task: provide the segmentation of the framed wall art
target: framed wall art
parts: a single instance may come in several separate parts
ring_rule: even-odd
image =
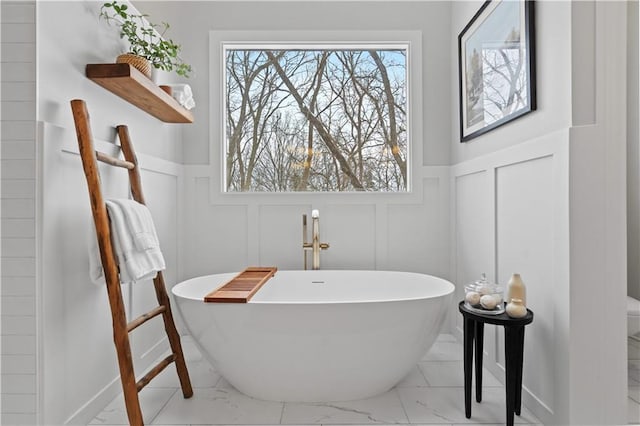
[[[459,58],[460,120],[460,132],[461,142],[465,142],[507,123],[536,109],[534,14],[534,2],[530,0],[487,0],[458,36]]]

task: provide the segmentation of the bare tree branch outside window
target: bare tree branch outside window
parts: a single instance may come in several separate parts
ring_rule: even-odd
[[[396,192],[407,190],[407,49],[318,49],[268,50],[234,48],[225,50],[225,119],[226,155],[225,168],[226,190],[231,192],[360,191]]]

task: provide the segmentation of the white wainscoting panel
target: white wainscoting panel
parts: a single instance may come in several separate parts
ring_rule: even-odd
[[[330,244],[330,248],[321,253],[321,268],[344,269],[386,269],[419,272],[449,278],[449,169],[444,167],[424,167],[418,172],[419,191],[407,194],[373,194],[369,193],[335,194],[304,193],[300,194],[222,194],[209,186],[217,181],[208,167],[186,166],[185,191],[186,240],[183,278],[214,273],[242,270],[249,265],[274,265],[281,269],[299,269],[303,268],[302,235],[302,214],[307,214],[309,235],[312,227],[311,210],[320,210],[320,240]]]
[[[182,243],[184,248],[183,265],[183,279],[204,275],[240,270],[244,269],[249,262],[248,257],[248,207],[241,205],[213,205],[209,203],[209,179],[189,172],[187,165],[187,177],[185,181],[185,229]]]
[[[177,247],[179,237],[178,206],[179,195],[178,197],[179,176],[163,170],[142,170],[141,180],[146,202],[152,214],[157,231],[166,265],[166,269],[163,274],[168,293],[176,283],[179,267],[179,261]],[[148,365],[154,361],[157,356],[156,345],[164,347],[165,343],[163,321],[159,318],[144,324],[144,331],[132,332],[131,337],[132,350],[141,360],[140,365]],[[152,279],[130,286],[130,301],[131,305],[130,318],[134,318],[158,306]],[[161,336],[160,341],[157,336]]]
[[[448,257],[449,245],[445,238],[448,238],[446,214],[448,203],[442,206],[441,191],[449,192],[444,188],[449,184],[446,179],[434,177],[423,178],[423,191],[421,203],[417,204],[391,204],[386,207],[388,212],[387,229],[387,257],[386,261],[388,269],[409,271],[425,273],[441,277],[448,277]]]
[[[455,301],[464,300],[464,286],[481,278],[482,273],[486,274],[488,280],[495,281],[494,266],[494,244],[493,231],[494,227],[493,212],[493,171],[481,170],[453,177],[453,181],[455,197],[455,233],[454,237],[455,245],[455,276],[456,294]],[[485,325],[485,357],[487,361],[494,360],[495,354],[495,349],[496,327],[492,325]],[[458,313],[456,306],[455,323],[461,331],[463,327],[462,316]]]
[[[257,238],[251,238],[248,243],[253,253],[258,253],[257,263],[264,266],[276,266],[280,269],[302,269],[302,214],[307,212],[307,228],[309,241],[311,241],[312,218],[310,213],[312,207],[304,205],[272,205],[268,204],[250,208],[257,213]],[[320,226],[320,235],[322,243],[327,241],[327,226]],[[326,212],[321,211],[321,224],[325,225]],[[323,255],[321,261],[326,259]],[[311,259],[311,253],[308,258]]]
[[[565,361],[567,343],[561,341],[561,329],[566,323],[567,314],[564,296],[569,289],[568,274],[569,263],[568,254],[568,131],[557,131],[531,141],[456,165],[452,167],[453,207],[453,267],[458,300],[463,298],[463,286],[483,272],[491,279],[506,287],[512,273],[520,273],[527,287],[527,305],[535,312],[534,322],[526,328],[523,383],[523,401],[542,421],[553,421],[557,392],[563,386],[562,375],[558,374]],[[504,333],[503,328],[485,325],[485,366],[500,379],[504,381]],[[456,323],[458,336],[462,338],[462,322],[459,314]]]
[[[492,181],[489,171],[480,171],[454,177],[455,193],[455,256],[457,260],[455,273],[456,289],[456,299],[461,301],[464,297],[464,285],[479,279],[482,273],[486,273],[489,280],[495,280],[493,273],[493,258],[492,249],[493,241],[492,230],[493,226],[492,215]],[[458,315],[457,323],[462,328],[462,316]]]
[[[42,280],[40,287],[43,311],[42,315],[43,363],[44,417],[47,423],[54,424],[87,422],[121,391],[111,326],[112,322],[106,289],[89,281],[89,242],[95,239],[86,180],[83,173],[74,131],[47,123],[40,123],[41,137],[39,144],[43,148],[42,201],[42,252]],[[179,262],[177,243],[180,230],[178,188],[181,184],[182,167],[177,164],[138,153],[145,197],[153,215],[167,267],[165,278],[168,289],[175,284]],[[168,347],[163,330],[162,321],[158,319],[146,324],[144,331],[132,333],[132,352],[137,375],[142,375],[157,357]],[[148,280],[121,287],[129,320],[157,305],[152,280]],[[126,170],[99,165],[104,198],[128,198],[129,194]],[[96,149],[117,157],[119,149],[115,144],[103,141],[95,141]]]
[[[331,244],[330,248],[321,254],[321,267],[333,269],[376,269],[376,217],[378,210],[374,204],[352,205],[330,204],[322,209],[320,219],[320,230],[321,242],[327,242]]]
[[[555,363],[553,351],[547,349],[555,346],[554,329],[554,311],[557,307],[554,295],[555,285],[554,280],[555,202],[554,185],[554,156],[547,156],[496,168],[496,243],[498,282],[507,283],[513,273],[520,273],[527,289],[527,305],[535,314],[534,322],[526,328],[524,373],[528,390],[539,397],[545,405],[552,406],[554,399],[554,385]],[[504,366],[504,351],[500,349],[497,353],[500,365]],[[499,348],[503,348],[503,333],[498,333],[501,344]]]

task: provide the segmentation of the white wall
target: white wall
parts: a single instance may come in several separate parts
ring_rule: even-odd
[[[127,124],[143,170],[143,185],[147,202],[153,214],[167,266],[165,278],[169,288],[175,283],[179,274],[178,237],[180,233],[179,190],[181,183],[182,167],[178,164],[182,153],[180,125],[162,123],[84,77],[86,63],[112,63],[122,47],[116,30],[97,18],[101,2],[37,2],[38,123],[39,195],[40,250],[39,295],[41,309],[38,313],[40,352],[39,364],[42,405],[41,420],[44,424],[85,424],[121,391],[111,327],[111,319],[106,289],[90,282],[87,248],[92,226],[86,183],[77,151],[77,143],[69,101],[76,98],[85,100],[90,114],[93,133],[100,150],[119,156],[119,148],[115,146],[115,125]],[[154,320],[131,335],[134,362],[139,376],[166,347],[161,320]],[[151,280],[122,288],[130,320],[157,305]],[[121,169],[103,168],[102,179],[106,197],[128,197],[126,172]]]
[[[36,260],[35,181],[36,157],[35,153],[36,83],[36,55],[35,51],[36,23],[35,2],[8,2],[4,1],[0,6],[1,38],[1,95],[2,99],[1,146],[1,226],[2,236],[1,318],[1,413],[0,424],[36,424],[37,393],[36,344]]]
[[[479,271],[487,272],[489,277],[504,285],[513,273],[520,273],[527,287],[527,306],[535,312],[534,322],[526,328],[524,374],[524,404],[547,424],[555,424],[563,413],[562,394],[568,392],[564,376],[558,373],[567,367],[562,361],[566,351],[561,324],[568,322],[568,316],[564,311],[567,300],[557,292],[566,282],[569,259],[567,247],[568,233],[568,200],[568,175],[566,169],[569,133],[565,130],[554,132],[490,154],[452,166],[452,197],[454,201],[455,221],[453,226],[455,272],[453,279],[457,285],[458,299],[463,297],[463,284],[475,280]],[[503,380],[504,376],[504,332],[501,327],[485,326],[485,366]],[[462,328],[461,318],[457,318],[458,333]]]
[[[42,176],[44,184],[42,200],[42,259],[42,352],[43,420],[45,424],[85,424],[107,405],[121,390],[112,336],[111,319],[106,288],[91,282],[89,276],[88,240],[93,237],[91,212],[74,131],[47,123],[41,123],[41,136],[43,167]],[[181,166],[155,157],[138,153],[138,159],[143,168],[142,181],[147,203],[152,212],[167,265],[165,278],[168,288],[176,283],[179,266],[177,243],[179,231],[178,207]],[[131,334],[132,354],[138,377],[166,348],[162,323],[159,319],[144,325],[144,329]],[[157,306],[152,282],[149,280],[122,287],[122,291],[129,320]],[[112,198],[128,198],[127,175],[123,170],[101,166],[101,175],[105,196]],[[118,155],[120,150],[110,142],[95,140],[97,149],[112,155]]]
[[[526,284],[528,305],[535,313],[534,321],[526,330],[523,402],[546,424],[620,424],[626,422],[626,352],[624,295],[626,291],[625,162],[625,96],[626,62],[619,59],[626,56],[626,3],[536,2],[536,23],[538,110],[464,144],[454,144],[452,148],[453,172],[452,195],[455,221],[452,225],[454,279],[459,287],[471,279],[482,269],[499,282],[505,284],[513,272],[521,273]],[[501,377],[503,370],[503,331],[488,329],[487,367]],[[452,31],[456,36],[480,6],[482,2],[455,2],[452,12]],[[458,110],[452,108],[452,133],[457,140]],[[600,289],[607,293],[607,303],[603,303]],[[477,216],[469,211],[474,205],[479,212]],[[451,89],[457,98],[457,86]]]
[[[159,21],[164,20],[172,24],[171,37],[182,43],[185,60],[195,67],[195,75],[187,82],[193,87],[197,106],[194,112],[197,123],[184,129],[184,164],[206,164],[210,157],[209,152],[210,147],[218,147],[219,141],[209,133],[209,124],[212,119],[209,96],[209,31],[285,31],[289,30],[334,31],[422,31],[423,59],[423,80],[424,118],[423,165],[449,165],[449,132],[448,119],[451,102],[449,91],[451,73],[448,65],[449,53],[449,19],[451,4],[447,2],[411,2],[393,1],[385,2],[341,1],[337,2],[305,1],[272,2],[264,1],[214,1],[179,2],[146,1],[138,3],[138,7]]]
[[[69,99],[87,99],[96,136],[110,150],[116,124],[129,123],[134,142],[148,167],[143,180],[169,262],[168,283],[199,274],[241,269],[249,264],[270,263],[286,269],[300,266],[300,215],[313,207],[321,210],[321,236],[333,246],[323,254],[323,267],[415,270],[451,278],[459,286],[484,272],[503,283],[512,272],[522,272],[537,319],[527,329],[525,361],[525,404],[547,423],[613,424],[626,422],[624,324],[625,263],[624,168],[624,75],[618,58],[626,56],[624,3],[537,2],[538,78],[539,110],[463,145],[457,142],[457,35],[482,2],[140,2],[139,7],[157,20],[169,20],[173,26],[171,36],[183,43],[185,59],[195,64],[196,124],[187,126],[163,125],[83,77],[85,63],[114,61],[117,37],[97,19],[98,2],[37,2],[38,150],[39,166],[20,180],[38,177],[40,198],[24,193],[9,201],[3,172],[3,295],[3,422],[33,423],[37,391],[43,403],[42,423],[85,422],[119,390],[104,290],[87,283],[84,239],[90,224],[79,159],[75,154]],[[424,124],[421,166],[415,172],[422,189],[415,194],[390,199],[373,195],[329,195],[222,197],[213,183],[218,164],[206,164],[220,142],[212,137],[208,74],[209,30],[304,30],[422,30]],[[36,315],[37,325],[8,339],[22,346],[18,353],[5,352],[16,345],[5,345],[7,305],[21,302]],[[9,260],[5,253],[21,253],[19,242],[5,242],[5,219],[25,220],[26,248],[37,227],[35,254],[26,251]],[[5,140],[34,142],[30,112],[23,119],[3,123],[3,171],[5,163]],[[9,31],[3,2],[3,80],[5,76],[5,44],[20,33],[31,46],[34,24],[20,12],[24,25]],[[501,333],[487,329],[486,365],[500,376]],[[14,378],[25,391],[5,390],[5,360],[11,361],[12,373],[40,378],[34,386],[28,377]],[[151,302],[140,285],[126,299],[134,312]],[[158,343],[158,329],[134,342],[138,356]],[[124,195],[121,177],[105,177],[110,193]],[[37,156],[15,143],[14,160],[32,161]],[[20,413],[5,413],[4,407],[23,400]],[[6,206],[18,208],[19,217],[12,217]],[[34,357],[36,341],[41,349],[38,364]],[[604,305],[599,290],[605,288],[608,299]],[[34,55],[15,62],[33,62]]]
[[[449,275],[449,194],[448,168],[439,166],[449,163],[449,87],[451,80],[449,65],[449,14],[451,5],[447,2],[143,2],[138,6],[155,18],[172,21],[172,36],[184,45],[184,59],[194,64],[196,74],[190,81],[196,97],[195,124],[184,129],[184,151],[185,169],[185,232],[182,249],[184,254],[184,278],[217,272],[238,270],[250,265],[275,265],[283,269],[302,269],[302,252],[301,215],[316,207],[321,213],[321,239],[331,244],[330,249],[321,255],[322,268],[396,269],[424,272],[444,277]],[[210,52],[209,34],[213,29],[217,32],[236,31],[309,31],[417,32],[421,41],[422,71],[414,85],[414,99],[424,112],[414,120],[418,130],[414,142],[420,155],[415,163],[415,192],[411,194],[267,194],[244,195],[220,193],[219,134],[218,97],[215,93],[215,71],[209,66]]]
[[[129,129],[139,151],[172,161],[181,162],[182,145],[179,141],[182,125],[176,124],[164,124],[138,108],[128,103],[85,77],[85,66],[89,63],[114,63],[117,55],[126,50],[126,43],[119,38],[117,28],[98,18],[102,1],[68,1],[64,2],[47,1],[38,3],[38,120],[73,129],[73,124],[69,103],[71,99],[82,98],[88,101],[88,108],[93,120],[94,137],[110,141],[115,139],[115,125],[126,123],[142,123]]]
[[[299,267],[299,237],[283,244],[282,235],[299,234],[300,213],[319,206],[323,211],[323,233],[333,244],[324,266],[418,270],[445,276],[448,272],[448,169],[436,166],[448,162],[447,88],[450,80],[446,62],[428,62],[428,78],[415,85],[430,94],[426,102],[436,113],[424,118],[429,125],[417,163],[415,195],[393,197],[392,203],[375,196],[352,201],[351,197],[304,198],[210,204],[208,189],[202,197],[198,191],[209,184],[212,169],[194,166],[188,169],[189,182],[182,183],[183,168],[177,164],[184,153],[190,163],[199,163],[209,157],[208,81],[207,77],[209,18],[212,14],[229,28],[261,26],[265,5],[244,4],[239,11],[253,16],[250,21],[236,13],[236,4],[228,3],[222,13],[198,14],[198,7],[210,8],[209,4],[190,3],[187,15],[169,19],[172,23],[181,21],[186,57],[195,49],[194,64],[206,71],[189,82],[196,88],[204,84],[196,113],[196,126],[164,125],[83,77],[86,63],[112,62],[121,45],[113,30],[97,19],[100,2],[68,2],[39,2],[15,16],[5,11],[9,4],[3,2],[3,79],[5,74],[5,51],[20,55],[16,62],[37,63],[37,85],[13,84],[32,97],[11,100],[31,103],[32,109],[22,121],[16,102],[10,106],[17,122],[3,122],[3,160],[12,156],[16,165],[33,164],[20,170],[27,180],[37,181],[37,191],[25,192],[7,184],[3,171],[3,226],[9,220],[23,220],[27,246],[3,239],[3,255],[10,253],[20,257],[3,260],[3,316],[19,310],[20,316],[31,316],[32,327],[15,337],[4,337],[15,318],[3,320],[3,365],[13,377],[3,377],[3,383],[17,386],[15,397],[9,385],[3,386],[3,411],[3,422],[53,424],[86,422],[119,391],[105,290],[88,283],[86,240],[91,226],[86,191],[75,143],[69,100],[76,98],[86,99],[91,116],[93,132],[103,150],[116,152],[114,125],[127,123],[145,168],[143,179],[168,263],[167,282],[171,286],[179,277],[242,267],[249,263],[271,262],[290,267]],[[447,33],[449,7],[446,3],[391,5],[373,3],[364,14],[363,29],[412,29],[425,30],[424,51],[436,57],[446,57],[441,37]],[[314,6],[318,28],[353,28],[353,15],[362,16],[361,3],[339,5],[341,19],[337,19],[333,9],[319,3]],[[133,341],[136,365],[143,368],[162,347],[157,326]],[[268,28],[295,28],[291,13],[309,14],[308,6],[280,5]],[[143,284],[123,291],[132,316],[151,303]],[[102,179],[110,196],[126,196],[123,178],[107,171]],[[5,149],[5,140],[30,140],[30,148]],[[187,205],[203,204],[182,219],[182,192],[187,195]],[[23,35],[25,50],[13,49],[8,45]],[[202,17],[201,27],[191,35],[193,17]],[[226,231],[232,237],[225,247],[218,243]],[[186,10],[183,3],[161,5]],[[180,139],[182,133],[189,142],[183,150]],[[282,221],[282,214],[289,212],[293,221]],[[12,26],[14,18],[30,25]],[[3,81],[3,101],[10,91]],[[181,223],[193,224],[182,234]],[[27,253],[29,238],[35,247]],[[19,199],[6,201],[12,192]],[[353,234],[342,231],[358,228]]]
[[[624,421],[623,331],[624,309],[621,288],[627,286],[620,272],[625,255],[623,179],[619,175],[625,169],[619,129],[624,127],[624,91],[615,84],[626,81],[618,59],[624,56],[626,17],[619,4],[552,2],[536,2],[536,22],[538,110],[465,144],[458,144],[457,35],[481,5],[482,1],[441,3],[227,2],[189,4],[181,10],[177,4],[156,2],[143,5],[148,11],[168,19],[189,15],[188,28],[176,28],[198,70],[207,69],[205,33],[210,29],[220,30],[353,29],[384,29],[419,30],[423,32],[425,130],[422,178],[425,184],[422,198],[408,205],[319,196],[284,197],[220,197],[212,171],[207,165],[189,167],[185,181],[190,224],[184,248],[186,276],[240,268],[247,264],[269,262],[295,268],[299,254],[299,215],[313,207],[323,211],[323,239],[346,234],[363,245],[332,246],[323,258],[327,267],[403,268],[438,274],[443,261],[451,264],[449,275],[459,288],[483,272],[504,285],[513,271],[522,273],[529,287],[530,305],[538,315],[528,330],[525,370],[525,401],[542,420],[552,423],[619,423]],[[214,128],[194,126],[186,129],[185,137],[195,143],[185,146],[184,159],[189,164],[203,163],[219,145]],[[500,376],[502,361],[501,330],[488,330],[488,366]],[[608,294],[618,295],[599,316],[593,315],[601,299],[590,289],[599,288],[605,280]],[[193,84],[202,109],[210,106],[208,83],[197,77]],[[448,81],[449,131],[441,129],[443,82]],[[450,188],[440,179],[426,182],[443,171],[429,166],[453,164]],[[433,231],[440,226],[451,226],[451,238],[441,238]],[[441,7],[451,11],[450,28],[442,24]],[[451,203],[429,214],[433,199]],[[199,111],[202,117],[217,120],[213,111]],[[298,18],[313,15],[312,22]],[[405,240],[411,235],[420,235],[414,240]],[[609,342],[604,348],[599,338]]]
[[[570,2],[565,1],[555,2],[535,2],[536,13],[535,36],[537,59],[537,110],[529,113],[488,133],[478,137],[466,143],[459,143],[458,68],[458,35],[482,5],[483,0],[452,2],[452,21],[451,68],[455,73],[455,82],[452,86],[451,98],[455,100],[452,104],[452,125],[451,164],[455,164],[512,146],[566,127],[570,123],[571,115],[571,27],[565,23],[570,19],[571,7]]]
[[[626,138],[626,20],[627,6],[625,2],[596,3],[579,3],[572,6],[572,47],[574,54],[580,53],[580,60],[574,55],[572,72],[573,80],[573,125],[571,129],[569,170],[570,206],[570,323],[571,337],[569,354],[571,369],[569,373],[571,392],[569,404],[571,419],[575,422],[603,424],[623,423],[627,392],[626,323],[626,182],[625,152]],[[593,79],[589,81],[577,79],[575,75],[584,75],[584,65],[592,69]],[[608,302],[604,307],[598,292],[603,287],[607,290]],[[584,62],[585,57],[593,59]]]
[[[639,70],[640,33],[639,28],[640,16],[638,1],[628,1],[628,18],[627,22],[628,28],[627,47],[628,63],[627,86],[627,218],[628,240],[627,244],[628,256],[628,294],[636,298],[640,299],[640,245],[640,169],[639,120],[640,116],[639,103],[639,81],[640,77]]]
[[[452,196],[455,221],[452,225],[454,280],[457,286],[458,298],[462,299],[464,283],[475,280],[479,272],[485,272],[492,279],[505,286],[512,273],[520,273],[527,286],[527,305],[535,314],[534,322],[526,329],[524,373],[524,402],[545,423],[558,424],[569,417],[564,402],[569,391],[565,376],[558,373],[567,367],[564,363],[567,349],[562,339],[562,325],[569,322],[567,310],[568,297],[559,295],[558,290],[566,285],[569,261],[568,244],[568,150],[571,113],[571,30],[571,5],[567,2],[537,2],[535,16],[537,66],[536,73],[538,109],[526,115],[466,143],[459,143],[459,109],[452,104]],[[485,329],[485,365],[500,378],[504,379],[504,334],[503,329],[488,325]],[[452,69],[457,69],[457,35],[481,6],[483,2],[455,2],[452,12]],[[452,97],[459,98],[457,85],[452,85]],[[462,318],[457,318],[458,331],[462,329]]]

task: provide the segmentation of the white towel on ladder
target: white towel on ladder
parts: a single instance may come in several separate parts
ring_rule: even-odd
[[[105,201],[110,214],[114,214],[116,206],[119,207],[123,214],[124,221],[137,251],[143,251],[158,248],[159,244],[151,214],[148,208],[144,205],[133,200],[123,199],[113,199]],[[118,228],[118,232],[123,232],[127,230]]]
[[[119,199],[112,199],[105,202],[109,214],[113,247],[120,274],[120,283],[125,284],[147,279],[154,278],[157,272],[165,269],[165,262],[159,246],[159,242],[150,212],[146,206],[133,200]],[[90,250],[90,264],[91,279],[97,283],[104,282],[103,272],[97,245]]]

